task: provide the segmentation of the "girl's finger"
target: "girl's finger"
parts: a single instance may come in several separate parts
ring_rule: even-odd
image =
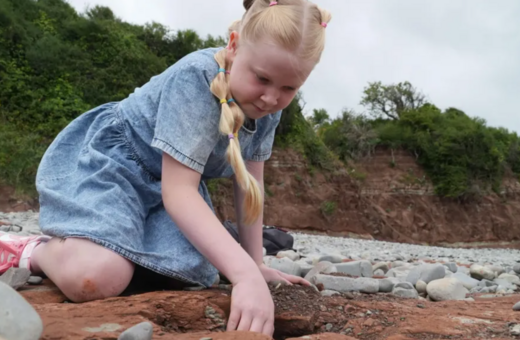
[[[237,330],[240,331],[249,331],[251,327],[252,322],[252,318],[248,315],[246,315],[242,314],[241,317],[240,322],[238,325]]]
[[[235,331],[241,319],[240,314],[240,313],[237,309],[237,308],[232,306],[230,315],[228,319],[227,326],[227,331]]]
[[[310,286],[312,284],[306,280],[300,277],[287,274],[283,274],[284,279],[285,279],[293,283],[306,285]]]

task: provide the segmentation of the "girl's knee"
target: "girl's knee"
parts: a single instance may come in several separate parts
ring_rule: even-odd
[[[89,241],[73,239],[67,239],[63,245],[64,256],[68,255],[57,278],[53,278],[56,284],[69,299],[75,302],[82,302],[95,300],[117,296],[122,293],[131,281],[134,271],[134,264],[112,251]]]

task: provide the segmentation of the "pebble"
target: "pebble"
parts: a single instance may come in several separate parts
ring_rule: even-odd
[[[424,264],[415,267],[411,269],[411,270],[407,276],[406,281],[411,283],[412,285],[416,284],[418,280],[425,281],[423,282],[428,283],[434,280],[444,278],[445,276],[445,267],[440,264]]]
[[[457,280],[461,281],[464,287],[469,290],[477,286],[478,286],[480,281],[473,278],[465,274],[460,271],[452,275],[452,278],[459,279]]]
[[[4,283],[16,290],[25,285],[31,274],[30,271],[24,268],[16,268],[12,267],[7,270],[0,278],[0,282]]]
[[[321,273],[326,274],[337,272],[337,270],[336,266],[332,263],[327,261],[322,261],[324,262],[320,262],[315,266],[305,275],[304,279],[310,282],[313,280],[314,276],[315,276]]]
[[[378,262],[372,266],[372,270],[374,271],[374,275],[377,270],[381,270],[384,274],[388,272],[389,268],[389,267],[388,263],[384,262]]]
[[[520,335],[520,325],[518,324],[516,325],[515,325],[511,328],[510,333],[512,335],[516,336]]]
[[[379,279],[379,292],[391,292],[393,289],[395,284],[399,283],[399,280],[395,278],[387,278],[385,279]]]
[[[316,285],[321,284],[328,290],[332,290],[340,292],[344,292],[357,291],[364,293],[377,293],[379,290],[379,284],[378,280],[370,278],[354,278],[335,276],[319,274],[314,277],[314,282],[311,282]]]
[[[499,274],[498,279],[502,279],[507,281],[513,284],[520,285],[520,279],[518,276],[505,273],[504,273],[500,275]]]
[[[385,274],[385,272],[383,271],[384,270],[378,269],[373,272],[373,276],[384,276]]]
[[[421,280],[417,281],[417,282],[415,287],[418,292],[419,293],[423,294],[427,292],[427,283]]]
[[[520,263],[516,263],[513,267],[513,271],[518,274],[520,274]]]
[[[32,306],[15,290],[3,282],[0,282],[0,327],[1,337],[8,339],[13,339],[36,340],[40,339],[43,329],[43,324],[41,319]]]
[[[44,280],[40,277],[36,276],[30,276],[27,282],[28,284],[33,285],[40,285],[43,281]]]
[[[365,260],[357,261],[336,264],[337,271],[341,273],[348,274],[353,276],[370,278],[373,277],[372,265],[369,261]]]
[[[452,273],[456,273],[458,270],[457,264],[453,262],[448,262],[450,263],[445,263],[444,266],[446,266]]]
[[[346,257],[341,255],[324,255],[319,258],[320,263],[321,262],[324,261],[334,263],[342,263],[345,258],[346,260]]]
[[[149,322],[142,322],[128,329],[119,335],[118,340],[151,340],[153,335],[153,325]]]
[[[418,293],[414,288],[412,284],[408,282],[400,282],[400,283],[395,284],[391,294],[404,298],[410,298],[414,299],[418,298]]]
[[[520,311],[520,301],[518,302],[513,306],[513,310],[516,311]]]
[[[431,281],[427,286],[427,291],[428,295],[431,299],[435,301],[456,300],[462,300],[466,298],[466,294],[469,293],[467,289],[464,286],[462,282],[455,278],[445,278],[437,280]]]
[[[470,267],[470,276],[478,280],[486,279],[489,280],[494,280],[496,276],[494,271],[488,267],[483,266],[478,264],[475,264]]]
[[[409,289],[398,287],[394,287],[392,291],[392,294],[399,297],[404,298],[413,299],[417,299],[418,297],[418,292],[414,289]]]
[[[288,258],[292,260],[292,261],[296,261],[300,259],[300,255],[294,251],[292,250],[287,250],[285,251],[281,251],[277,253],[276,257],[279,258]]]
[[[290,259],[286,257],[278,258],[268,256],[263,260],[266,261],[266,265],[269,267],[290,275],[301,276],[301,268],[299,264],[294,262]],[[267,261],[265,260],[267,257]]]
[[[330,297],[331,296],[335,295],[339,295],[340,293],[336,291],[332,290],[324,290],[320,292],[322,296]]]

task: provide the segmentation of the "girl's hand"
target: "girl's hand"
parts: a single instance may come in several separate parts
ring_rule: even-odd
[[[310,286],[311,284],[307,281],[300,277],[284,273],[278,270],[267,267],[264,263],[258,266],[266,282],[280,281],[285,283],[289,285],[296,284],[300,284]]]
[[[231,310],[227,325],[227,331],[246,331],[262,333],[272,337],[274,330],[274,314],[275,308],[274,303],[266,282],[262,278],[255,269],[254,273],[235,284],[232,289],[231,306]]]

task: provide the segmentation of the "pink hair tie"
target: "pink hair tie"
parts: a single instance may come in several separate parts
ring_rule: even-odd
[[[322,22],[321,24],[325,29],[327,27],[327,23],[326,22]]]
[[[269,5],[270,7],[278,4],[278,2],[276,1],[272,1]]]

